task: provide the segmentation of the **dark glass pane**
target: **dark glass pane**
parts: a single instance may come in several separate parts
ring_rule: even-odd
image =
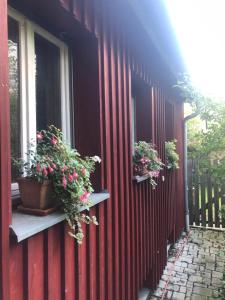
[[[61,129],[61,108],[60,85],[60,50],[58,47],[39,35],[35,33],[35,44],[36,66],[36,102],[37,130],[46,129],[47,126],[53,124],[57,127]]]
[[[19,53],[19,29],[18,22],[9,17],[8,22],[8,46],[9,68],[9,85],[10,107],[11,143],[11,154],[13,158],[18,158],[21,156],[20,129],[21,124],[20,123],[20,76]],[[12,172],[12,180],[14,183],[19,174],[17,170],[12,166],[11,170]]]

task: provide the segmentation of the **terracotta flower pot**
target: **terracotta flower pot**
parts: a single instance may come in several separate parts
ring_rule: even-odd
[[[51,181],[47,180],[46,180],[42,183],[40,183],[34,179],[26,178],[18,178],[17,182],[18,181],[21,198],[23,207],[32,209],[45,210],[55,206],[56,202],[53,195],[53,186]]]

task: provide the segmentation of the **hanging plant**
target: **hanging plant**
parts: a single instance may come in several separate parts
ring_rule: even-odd
[[[69,234],[76,239],[80,245],[84,236],[81,226],[82,222],[88,224],[92,223],[97,225],[98,224],[95,216],[90,217],[86,214],[79,211],[83,208],[88,209],[91,204],[89,200],[90,195],[93,191],[92,185],[90,181],[90,174],[94,171],[95,163],[101,161],[98,156],[81,158],[80,154],[74,149],[73,149],[63,141],[63,137],[61,131],[52,125],[46,130],[42,130],[37,133],[37,142],[35,150],[31,150],[35,148],[30,144],[28,153],[28,161],[17,161],[17,166],[20,166],[20,169],[26,178],[33,179],[42,184],[49,180],[52,184],[55,196],[62,206],[66,216],[66,218],[71,230]]]
[[[174,139],[175,140],[167,141],[165,143],[165,149],[166,161],[166,165],[168,169],[173,169],[171,170],[179,169],[179,156],[177,152],[176,151],[176,142],[178,142]]]
[[[157,151],[152,143],[148,143],[144,141],[139,141],[137,144],[136,142],[134,148],[133,163],[134,171],[134,175],[142,176],[147,175],[150,177],[150,183],[155,187],[157,184],[155,180],[155,179],[159,177],[160,171],[161,170],[162,170],[164,165],[161,160]]]

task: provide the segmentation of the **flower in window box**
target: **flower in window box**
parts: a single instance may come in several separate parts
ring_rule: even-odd
[[[136,143],[135,144],[133,159],[134,175],[142,176],[147,175],[151,176],[150,177],[150,182],[153,186],[153,188],[156,184],[156,182],[154,178],[158,178],[160,173],[160,170],[162,170],[164,165],[161,160],[155,147],[152,143],[148,143],[144,141],[138,141],[140,142]]]
[[[90,180],[90,174],[94,171],[95,163],[101,160],[96,156],[82,158],[79,153],[64,142],[61,131],[52,125],[46,130],[42,130],[39,134],[43,138],[37,138],[37,145],[35,151],[29,149],[28,154],[29,159],[25,162],[21,160],[16,162],[28,179],[28,183],[32,181],[38,183],[34,186],[41,189],[43,184],[47,187],[51,188],[51,199],[53,194],[63,207],[70,229],[70,235],[74,237],[79,244],[82,243],[83,233],[81,223],[84,222],[88,224],[92,223],[98,225],[96,217],[79,213],[81,208],[89,208],[91,204],[89,200],[89,196],[93,190]],[[29,206],[29,201],[25,204]],[[43,194],[40,190],[39,195]],[[23,192],[20,193],[23,197]],[[52,184],[47,184],[49,182]]]

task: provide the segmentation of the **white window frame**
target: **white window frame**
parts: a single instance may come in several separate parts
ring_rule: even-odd
[[[36,121],[36,96],[35,73],[35,43],[34,36],[36,32],[39,35],[58,47],[60,51],[60,67],[61,111],[61,124],[64,137],[68,143],[71,143],[71,112],[69,66],[69,53],[68,46],[63,42],[47,31],[43,28],[28,19],[28,18],[12,8],[8,8],[8,13],[9,16],[18,22],[19,28],[19,50],[20,58],[19,56],[20,66],[20,101],[21,113],[20,117],[21,127],[21,155],[23,159],[26,159],[26,154],[28,151],[28,144],[31,140],[36,142],[36,122],[34,122],[34,117]],[[17,184],[12,184],[12,189],[18,189]]]

